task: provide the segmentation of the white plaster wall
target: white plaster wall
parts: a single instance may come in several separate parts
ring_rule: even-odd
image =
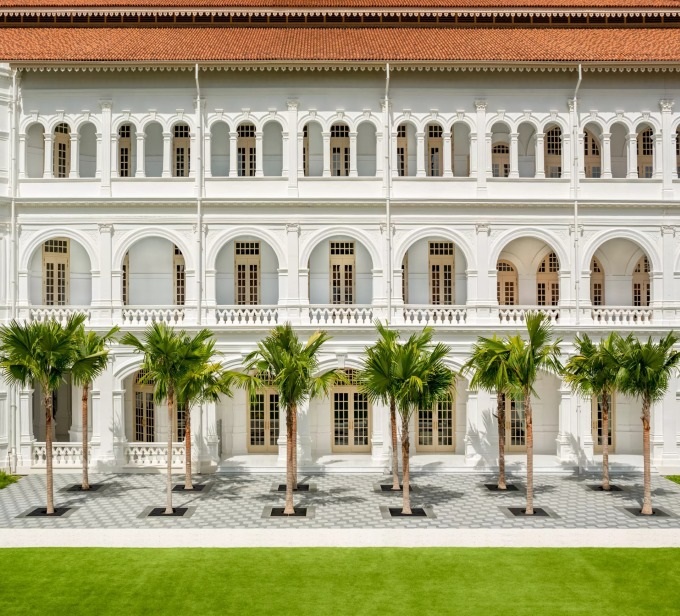
[[[629,240],[621,239],[613,239],[601,245],[595,253],[595,257],[598,258],[604,270],[605,290],[605,305],[618,306],[633,306],[633,298],[632,279],[635,266],[644,253],[638,246]]]
[[[454,124],[452,133],[453,139],[453,158],[452,162],[453,168],[453,173],[455,177],[469,177],[470,137],[470,131],[468,126],[460,121]]]
[[[339,236],[330,240],[324,240],[315,247],[310,256],[309,267],[310,271],[309,276],[310,291],[309,296],[311,304],[330,304],[330,241],[347,241],[353,239],[345,236]],[[359,241],[354,241],[355,249],[355,304],[370,304],[372,300],[372,261],[367,249]]]
[[[376,130],[374,125],[368,122],[365,122],[359,125],[357,133],[357,167],[359,176],[375,176],[376,172]]]
[[[97,142],[96,137],[96,128],[92,123],[88,123],[80,127],[79,136],[80,137],[78,150],[79,156],[79,176],[83,178],[94,178],[96,174]]]
[[[224,122],[217,122],[212,126],[210,147],[211,145],[211,173],[213,177],[225,177],[229,175],[229,165],[230,147],[229,126]]]
[[[307,124],[308,132],[308,154],[309,159],[308,168],[310,177],[315,176],[321,176],[323,171],[323,142],[321,125],[317,122],[310,122]]]
[[[153,122],[146,127],[145,134],[145,173],[146,177],[161,177],[163,164],[163,131],[161,126],[158,122]]]
[[[535,388],[538,395],[532,397],[532,405],[534,425],[534,454],[552,455],[555,453],[556,442],[559,426],[559,411],[560,397],[559,392],[560,382],[556,377],[540,373],[536,383]]]
[[[69,281],[70,304],[75,305],[90,305],[92,297],[91,265],[86,250],[78,243],[70,239],[69,244],[70,253],[69,259],[70,283]],[[43,304],[42,271],[42,246],[34,252],[31,259],[29,273],[29,300],[31,304],[38,305]]]
[[[44,168],[44,130],[42,125],[34,124],[28,129],[26,137],[26,176],[30,178],[39,178],[43,176]]]
[[[266,305],[273,305],[278,303],[278,293],[279,289],[278,278],[278,261],[272,248],[266,243],[252,236],[245,236],[229,242],[220,250],[216,260],[216,300],[218,305],[233,305],[235,301],[235,241],[260,241],[260,252],[261,280],[260,284],[261,304]]]
[[[642,414],[641,401],[620,394],[616,394],[615,399],[614,422],[614,453],[619,454],[642,454],[642,423],[640,418]]]
[[[537,300],[536,276],[538,267],[541,261],[552,249],[541,240],[530,237],[523,237],[509,243],[500,253],[499,260],[506,260],[513,264],[517,271],[519,291],[518,305],[535,305]]]
[[[264,126],[263,135],[263,172],[265,176],[282,176],[283,155],[282,126],[278,123],[273,121],[268,123]]]
[[[150,237],[139,241],[132,245],[129,250],[129,305],[174,305],[173,259],[174,255],[174,245],[164,238]]]

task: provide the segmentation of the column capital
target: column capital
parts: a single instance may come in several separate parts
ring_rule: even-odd
[[[287,102],[287,106],[288,110],[293,111],[299,110],[298,109],[299,105],[299,101],[296,99],[289,99]]]
[[[477,111],[486,111],[487,107],[487,101],[483,99],[479,99],[474,102]]]
[[[285,228],[285,229],[287,233],[300,234],[300,228],[301,230],[299,223],[286,223]]]
[[[670,99],[661,99],[659,102],[661,112],[664,113],[671,113],[674,105],[674,100]]]
[[[107,234],[112,235],[114,230],[114,228],[113,224],[109,223],[99,223],[98,227],[100,234]]]
[[[481,222],[483,223],[476,223],[475,226],[475,230],[477,234],[484,234],[488,235],[490,232],[490,224],[486,222]]]
[[[671,235],[675,238],[676,231],[676,227],[672,225],[662,225],[660,228],[662,237],[664,235]]]
[[[104,110],[110,111],[112,108],[112,100],[110,99],[100,99],[99,102],[100,107],[102,111],[106,111]]]

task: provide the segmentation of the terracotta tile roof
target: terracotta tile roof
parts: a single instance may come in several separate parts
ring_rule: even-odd
[[[184,62],[272,63],[278,62],[485,62],[680,62],[680,29],[611,29],[583,28],[576,29],[410,28],[158,28],[0,28],[0,60],[39,62],[129,62],[133,63]]]
[[[472,10],[525,8],[546,9],[609,9],[618,8],[626,10],[634,9],[655,8],[680,9],[680,0],[232,0],[39,0],[0,0],[0,10],[12,8],[17,9],[27,9],[83,8],[104,9],[128,7],[133,9],[154,8],[191,8],[224,9],[230,11],[241,9],[315,9],[313,8],[376,10],[413,8],[420,9],[449,9],[453,10],[466,9]]]

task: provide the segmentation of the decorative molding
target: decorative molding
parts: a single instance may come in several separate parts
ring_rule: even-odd
[[[671,112],[674,105],[674,100],[670,99],[661,99],[659,102],[662,113],[669,113]]]
[[[114,230],[114,225],[111,223],[99,223],[98,227],[100,234],[108,233],[109,234],[113,234]]]
[[[296,99],[288,99],[287,102],[287,106],[288,110],[293,111],[298,109],[299,105],[299,101]]]
[[[285,228],[286,232],[289,233],[295,233],[299,236],[300,235],[301,227],[299,223],[286,223]]]
[[[491,231],[491,227],[489,223],[487,222],[482,222],[480,223],[476,223],[475,226],[475,230],[477,234],[485,234],[489,236]]]
[[[662,225],[660,228],[662,237],[664,235],[671,235],[675,238],[676,232],[676,227],[672,225]]]
[[[486,111],[487,107],[487,101],[483,99],[479,99],[474,102],[476,110],[479,112],[480,111]]]

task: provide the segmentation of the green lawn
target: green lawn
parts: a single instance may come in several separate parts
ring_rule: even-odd
[[[20,477],[15,475],[10,475],[3,471],[0,471],[0,489],[6,488],[8,486],[18,481]]]
[[[353,616],[470,614],[551,616],[560,614],[635,615],[679,614],[680,608],[680,550],[661,549],[314,549],[0,549],[0,614],[139,615],[199,614]]]
[[[680,475],[672,475],[668,476],[665,476],[665,478],[677,484],[680,484]]]

